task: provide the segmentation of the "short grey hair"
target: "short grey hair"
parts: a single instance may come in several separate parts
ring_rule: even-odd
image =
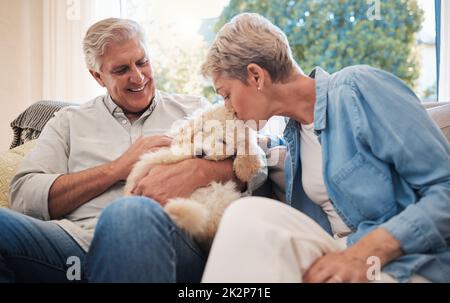
[[[267,70],[273,82],[282,82],[289,77],[294,68],[299,68],[293,59],[291,50],[286,36],[282,30],[260,15],[253,13],[242,13],[233,18],[221,28],[208,52],[206,59],[201,68],[203,76],[210,77],[224,73],[228,77],[238,79],[246,84],[248,75],[247,70],[247,66],[252,63],[256,64]]]
[[[117,43],[123,43],[136,37],[138,38],[146,54],[148,54],[145,36],[145,31],[139,23],[129,19],[113,18],[109,18],[100,21],[92,25],[88,30],[83,41],[83,50],[87,67],[91,70],[100,71],[101,67],[101,63],[100,59],[110,44]]]

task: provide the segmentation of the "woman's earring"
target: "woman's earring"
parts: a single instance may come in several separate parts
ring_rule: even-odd
[[[261,87],[257,87],[257,90],[260,91],[261,89]]]

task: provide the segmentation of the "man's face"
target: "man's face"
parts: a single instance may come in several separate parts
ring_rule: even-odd
[[[104,55],[100,58],[102,64],[100,72],[90,71],[99,84],[107,88],[108,92],[117,105],[121,107],[125,113],[137,113],[141,112],[147,108],[155,94],[155,85],[153,77],[153,72],[148,58],[137,37],[120,44],[112,44],[107,47]]]

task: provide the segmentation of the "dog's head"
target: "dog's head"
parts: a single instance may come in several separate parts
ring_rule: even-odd
[[[238,154],[243,154],[251,152],[252,143],[256,144],[256,137],[251,129],[245,126],[245,123],[237,118],[233,110],[222,105],[217,105],[209,109],[196,114],[175,132],[173,145],[179,152],[188,153],[195,157],[202,157],[209,160],[213,160],[217,161],[232,157]]]

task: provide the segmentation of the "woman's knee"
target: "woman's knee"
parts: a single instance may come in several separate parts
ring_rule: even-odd
[[[238,200],[231,204],[226,210],[224,214],[223,220],[229,220],[234,223],[245,222],[250,219],[263,219],[272,209],[278,207],[280,202],[270,199],[262,197],[246,197]]]

